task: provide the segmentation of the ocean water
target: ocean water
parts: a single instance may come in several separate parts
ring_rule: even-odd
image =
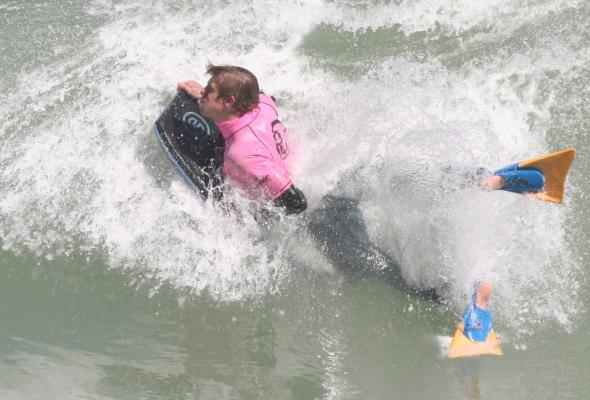
[[[0,399],[586,399],[590,390],[589,240],[590,130],[590,4],[586,1],[422,1],[353,0],[243,1],[61,1],[0,1],[0,297]],[[173,96],[178,80],[206,80],[205,66],[208,62],[242,65],[256,73],[263,89],[277,98],[282,119],[297,150],[294,181],[308,196],[309,209],[303,217],[286,217],[272,227],[260,226],[247,210],[254,205],[232,193],[243,215],[226,214],[197,198],[167,159],[152,130],[153,122]],[[579,151],[568,178],[565,204],[555,205],[504,192],[485,193],[461,184],[464,172],[481,166],[491,169],[570,146]],[[495,328],[503,341],[504,357],[448,360],[443,353],[476,279],[492,281]]]

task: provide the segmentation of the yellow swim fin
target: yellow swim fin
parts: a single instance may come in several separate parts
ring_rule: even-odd
[[[503,355],[500,345],[500,343],[492,329],[485,342],[476,342],[469,339],[463,334],[463,323],[460,323],[457,328],[451,342],[448,353],[448,358],[454,358],[487,355],[495,355],[499,356]]]
[[[545,178],[545,183],[542,191],[532,194],[534,198],[559,204],[563,202],[564,194],[565,181],[576,154],[576,149],[572,148],[564,150],[523,161],[518,164],[519,168],[533,168],[541,171]]]

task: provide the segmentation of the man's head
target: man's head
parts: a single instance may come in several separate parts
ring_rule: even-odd
[[[250,111],[258,105],[259,99],[259,88],[257,79],[251,72],[244,68],[235,66],[217,66],[210,64],[207,67],[207,73],[212,76],[204,90],[200,104],[201,110],[204,116],[211,118],[218,122],[238,117]]]

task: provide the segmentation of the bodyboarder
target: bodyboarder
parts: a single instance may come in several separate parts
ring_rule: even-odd
[[[178,83],[178,89],[184,90],[188,95],[198,100],[202,115],[213,120],[217,126],[225,142],[223,169],[225,177],[242,188],[250,198],[272,201],[275,206],[283,209],[286,215],[302,213],[307,207],[307,202],[303,193],[293,184],[289,168],[290,152],[287,130],[279,119],[276,104],[272,97],[260,92],[257,79],[254,74],[244,68],[236,66],[218,66],[209,64],[206,71],[211,77],[205,87],[194,81],[186,81]]]

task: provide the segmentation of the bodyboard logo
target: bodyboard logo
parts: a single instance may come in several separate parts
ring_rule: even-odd
[[[194,112],[186,112],[183,117],[182,120],[186,128],[191,132],[198,138],[201,138],[206,136],[210,136],[211,132],[208,124],[202,116]]]

